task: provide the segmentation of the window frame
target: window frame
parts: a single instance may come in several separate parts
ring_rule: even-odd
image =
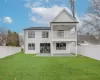
[[[35,38],[35,31],[28,31],[28,38]]]
[[[42,31],[42,38],[49,38],[49,32],[47,31]]]
[[[64,43],[56,43],[56,50],[66,50],[66,43],[62,42]]]
[[[35,50],[35,43],[28,43],[28,50]],[[29,45],[30,45],[30,46],[29,47]]]

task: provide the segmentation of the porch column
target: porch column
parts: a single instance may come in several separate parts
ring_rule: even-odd
[[[76,57],[77,55],[77,40],[76,42]]]
[[[51,42],[51,56],[53,56],[53,42]]]
[[[54,24],[50,23],[51,29],[51,39],[53,38],[53,25]],[[53,56],[53,45],[52,39],[51,41],[51,56]]]
[[[75,26],[76,38],[76,57],[77,55],[77,25]]]

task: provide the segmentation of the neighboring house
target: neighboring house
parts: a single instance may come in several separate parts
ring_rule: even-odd
[[[71,46],[74,46],[76,50],[76,54],[77,52],[77,28],[76,26],[78,22],[77,21],[77,20],[72,17],[72,16],[67,10],[63,9],[50,23],[50,27],[33,27],[24,29],[24,38],[25,40],[24,45],[24,49],[26,54],[43,54],[48,53],[52,55],[57,55],[64,54],[62,55],[70,54],[72,52],[72,48],[74,48]]]
[[[78,37],[78,45],[99,45],[99,40],[93,35],[78,35],[77,39]]]

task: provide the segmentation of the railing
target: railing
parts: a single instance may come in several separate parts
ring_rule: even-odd
[[[75,31],[52,31],[52,38],[74,38],[75,39],[77,34],[76,33]]]

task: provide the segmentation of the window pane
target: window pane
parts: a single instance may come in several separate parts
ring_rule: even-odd
[[[42,38],[48,38],[48,33],[49,32],[46,31],[42,32]]]
[[[59,50],[59,43],[56,43],[56,49]]]
[[[66,43],[56,43],[56,49],[59,50],[66,50]]]
[[[29,43],[28,46],[28,50],[35,50],[35,44],[33,43]]]
[[[35,32],[33,31],[28,31],[28,38],[35,38]]]

